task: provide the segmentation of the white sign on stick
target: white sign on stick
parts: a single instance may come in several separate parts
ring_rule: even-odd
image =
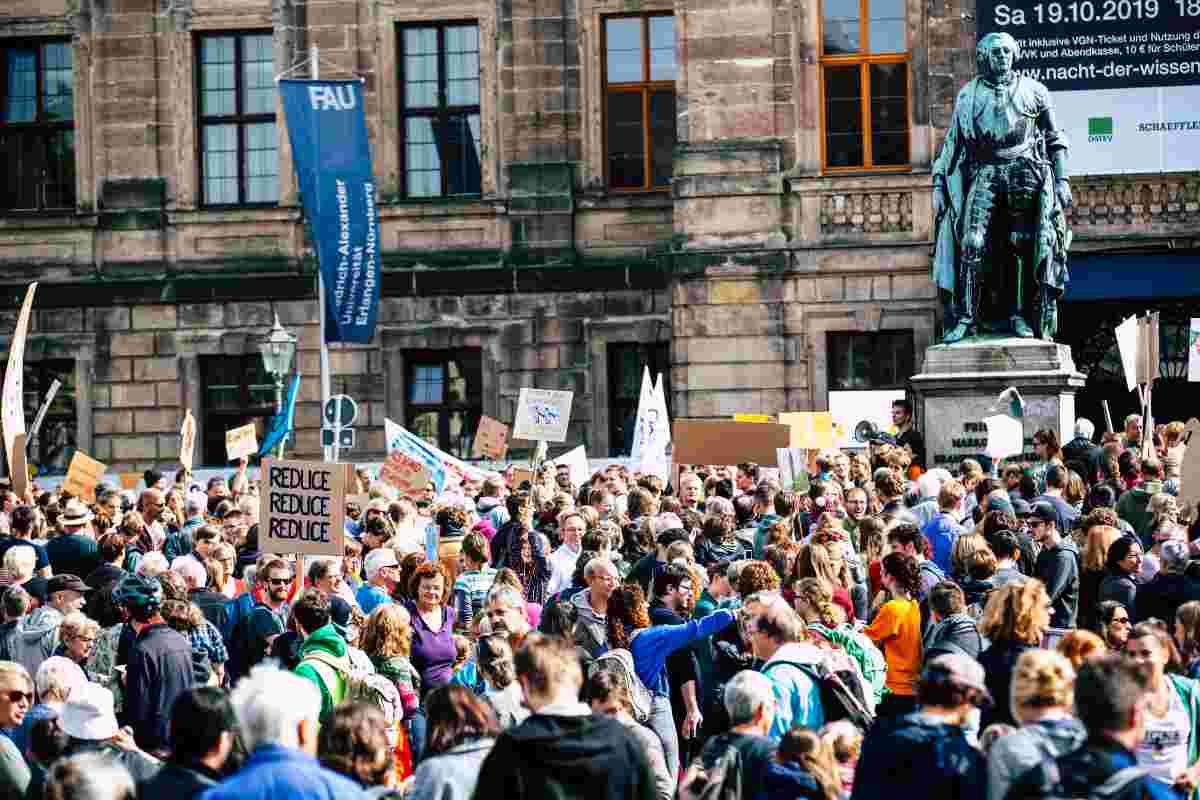
[[[566,439],[573,396],[573,392],[527,388],[522,388],[520,392],[513,433],[513,438],[551,442],[562,442]]]

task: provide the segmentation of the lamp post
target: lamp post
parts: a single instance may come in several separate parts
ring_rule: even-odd
[[[295,355],[297,338],[282,327],[276,314],[274,320],[274,325],[269,334],[261,338],[258,344],[264,367],[271,376],[274,383],[274,408],[276,416],[282,412],[284,384],[286,377],[291,374],[293,362]],[[283,441],[280,441],[278,457],[282,457]]]

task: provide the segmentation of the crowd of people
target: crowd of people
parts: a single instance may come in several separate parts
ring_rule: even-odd
[[[0,796],[58,800],[408,797],[412,800],[537,797],[639,800],[880,800],[913,792],[962,800],[1050,797],[1189,798],[1200,782],[1200,517],[1177,501],[1184,442],[1179,423],[1148,431],[1131,415],[1122,433],[1094,440],[1094,425],[1081,418],[1065,446],[1051,429],[1036,432],[1037,462],[925,470],[919,435],[910,428],[863,451],[816,453],[807,481],[789,487],[757,464],[681,466],[671,482],[613,464],[577,487],[567,469],[547,463],[517,484],[512,470],[408,498],[359,469],[340,555],[300,556],[261,552],[257,488],[244,462],[229,480],[147,472],[140,492],[98,486],[94,500],[36,488],[0,498]]]

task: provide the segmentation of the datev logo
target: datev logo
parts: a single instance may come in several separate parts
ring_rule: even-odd
[[[1111,143],[1113,140],[1114,122],[1112,117],[1097,117],[1088,119],[1088,143]]]

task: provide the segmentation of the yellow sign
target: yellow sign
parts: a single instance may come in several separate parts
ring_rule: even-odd
[[[132,490],[137,489],[142,480],[142,475],[138,473],[120,473],[118,476],[122,489],[127,490]]]
[[[827,412],[793,412],[780,414],[780,423],[789,426],[791,430],[790,447],[815,450],[830,449],[834,448],[834,427],[832,413]]]
[[[772,420],[770,415],[752,414],[737,414],[733,416],[736,422],[758,423],[770,423]]]

